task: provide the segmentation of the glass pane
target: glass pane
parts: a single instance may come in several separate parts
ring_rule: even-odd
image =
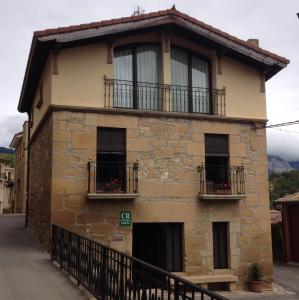
[[[172,83],[171,93],[172,105],[171,110],[178,112],[188,112],[188,53],[181,49],[175,48],[171,48],[171,61]]]
[[[113,92],[113,106],[115,107],[132,108],[133,106],[133,57],[131,49],[123,49],[114,51],[114,70],[115,82]]]
[[[192,56],[192,94],[193,108],[193,112],[204,113],[210,113],[210,105],[209,82],[209,67],[207,62],[195,56]]]
[[[162,89],[159,88],[160,76],[161,72],[160,65],[161,67],[160,58],[160,48],[157,46],[141,46],[137,48],[137,69],[138,91],[138,108],[143,109],[149,109],[156,110],[161,109],[162,97]]]

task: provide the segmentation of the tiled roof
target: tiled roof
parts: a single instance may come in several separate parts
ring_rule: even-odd
[[[287,195],[283,197],[276,200],[275,199],[275,203],[279,204],[290,203],[298,203],[299,205],[299,192],[296,193]]]
[[[276,210],[270,210],[271,225],[272,224],[278,224],[282,222],[282,215],[280,211]]]
[[[179,17],[194,24],[234,42],[247,47],[264,55],[266,55],[283,63],[288,64],[289,60],[283,57],[258,47],[238,38],[222,31],[203,22],[196,19],[173,8],[169,9],[150,13],[127,17],[120,18],[101,21],[71,26],[48,29],[34,32],[34,37],[38,38],[51,35],[62,34],[85,30],[90,29],[95,29],[106,26],[118,24],[123,24],[132,22],[136,22],[142,20],[151,19],[163,16],[174,16]]]

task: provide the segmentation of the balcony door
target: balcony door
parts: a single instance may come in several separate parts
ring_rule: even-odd
[[[172,111],[181,112],[211,113],[210,79],[209,62],[206,60],[184,49],[173,47],[171,50],[171,64],[172,86],[171,94],[172,98]]]
[[[97,192],[115,192],[126,192],[126,133],[125,129],[115,128],[111,128],[99,127],[97,131],[97,157],[96,180]]]
[[[116,49],[114,52],[114,74],[115,80],[114,91],[114,107],[143,109],[156,110],[160,110],[162,104],[161,93],[161,89],[159,86],[161,76],[160,47],[155,45],[142,45]]]
[[[231,194],[231,183],[229,169],[229,154],[228,139],[228,135],[218,134],[205,134],[205,152],[206,174],[206,189],[208,194]]]

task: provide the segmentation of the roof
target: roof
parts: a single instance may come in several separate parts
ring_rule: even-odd
[[[257,51],[261,53],[265,54],[282,62],[288,64],[289,60],[283,57],[263,49],[252,44],[220,30],[179,11],[173,8],[156,12],[121,18],[106,20],[101,21],[97,22],[88,23],[64,27],[53,28],[34,32],[34,37],[43,37],[58,34],[68,33],[82,31],[89,29],[94,29],[110,25],[122,24],[139,21],[162,16],[169,15],[180,17],[190,22],[200,26],[210,31],[220,35],[232,41],[236,42],[249,48]]]
[[[273,225],[278,224],[282,222],[282,215],[280,211],[276,210],[270,210],[270,214],[271,224]]]
[[[174,8],[155,12],[127,17],[83,24],[71,26],[48,29],[34,32],[32,43],[21,94],[18,109],[22,112],[28,111],[30,107],[27,102],[32,101],[38,80],[50,50],[58,47],[72,47],[79,44],[85,44],[98,41],[102,38],[124,33],[137,32],[141,32],[152,27],[175,26],[182,29],[186,32],[194,35],[199,40],[208,46],[216,48],[233,58],[242,60],[246,63],[251,64],[256,63],[258,68],[265,72],[266,79],[270,78],[282,69],[289,63],[288,59],[268,51],[224,32],[177,10]]]
[[[11,148],[15,149],[18,145],[22,139],[23,135],[23,132],[18,132],[20,133],[16,133],[13,138],[9,146]]]
[[[298,203],[299,205],[299,192],[296,193],[287,195],[286,195],[283,197],[276,200],[275,201],[276,204],[285,204]]]

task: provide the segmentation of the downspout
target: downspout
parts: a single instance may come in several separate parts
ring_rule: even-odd
[[[25,228],[29,227],[28,226],[28,211],[29,193],[29,184],[30,166],[30,134],[31,122],[32,122],[31,118],[31,114],[28,112],[27,111],[28,116],[28,120],[27,139],[27,147],[24,149],[27,150],[27,169],[26,188],[26,204],[25,223]]]

